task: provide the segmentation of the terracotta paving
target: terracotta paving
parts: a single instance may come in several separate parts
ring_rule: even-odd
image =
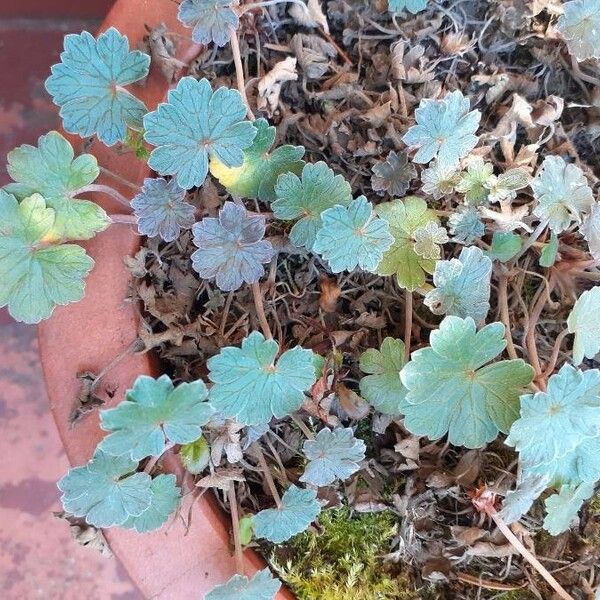
[[[5,600],[78,600],[82,597],[91,600],[139,600],[143,598],[117,559],[104,557],[92,550],[78,545],[73,541],[67,524],[52,515],[60,508],[59,495],[55,482],[69,467],[48,407],[39,361],[35,328],[11,323],[5,311],[0,310],[0,599]],[[112,0],[52,0],[0,0],[0,185],[7,183],[4,155],[11,148],[21,143],[35,143],[39,135],[58,125],[56,112],[42,88],[50,65],[58,60],[64,33],[96,29]]]

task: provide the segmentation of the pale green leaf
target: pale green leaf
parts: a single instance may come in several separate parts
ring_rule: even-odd
[[[197,440],[188,443],[182,446],[179,452],[179,455],[186,470],[195,475],[201,473],[208,465],[210,461],[210,450],[208,442],[204,436],[200,436]]]
[[[318,432],[314,439],[307,439],[303,445],[303,452],[309,461],[299,481],[307,482],[320,487],[330,484],[337,479],[344,481],[346,479],[360,468],[358,463],[365,458],[365,445],[363,441],[355,438],[351,428],[339,428],[332,430],[326,427]]]
[[[570,52],[580,61],[592,58],[600,58],[600,44],[598,43],[600,31],[600,4],[595,0],[572,0],[563,3],[564,13],[559,19],[557,28],[566,40]]]
[[[301,489],[294,485],[290,485],[281,499],[281,508],[265,509],[254,515],[255,537],[266,539],[274,543],[280,543],[288,540],[297,534],[307,529],[320,512],[320,505],[316,498],[316,491],[309,489]]]
[[[473,319],[448,316],[441,323],[439,329],[432,332],[430,338],[430,346],[412,352],[411,361],[401,370],[401,379],[408,392],[403,410],[406,428],[415,435],[425,435],[432,439],[437,439],[448,433],[449,443],[472,448],[482,447],[496,438],[499,432],[507,432],[518,415],[520,392],[532,381],[533,369],[520,359],[487,364],[499,355],[506,346],[504,326],[500,323],[492,323],[477,331]]]
[[[547,514],[543,522],[544,527],[550,534],[555,536],[567,530],[577,518],[578,512],[585,501],[591,497],[594,491],[594,483],[583,483],[579,485],[568,485],[562,486],[558,494],[555,494],[546,499],[545,504]]]
[[[549,242],[544,245],[540,257],[539,262],[540,266],[547,268],[552,266],[556,260],[559,244],[559,239],[557,235],[553,232],[551,232],[550,238]]]
[[[37,323],[50,316],[57,305],[65,305],[82,299],[84,294],[84,279],[95,264],[80,246],[69,244],[55,245],[53,230],[55,222],[55,210],[47,207],[44,198],[38,194],[25,198],[19,205],[15,197],[0,189],[0,212],[2,219],[0,226],[0,307],[8,306],[8,311],[14,319],[28,323]]]
[[[462,248],[459,257],[446,261],[438,261],[433,276],[434,289],[428,292],[425,297],[424,302],[434,314],[455,315],[461,317],[471,317],[477,322],[486,318],[490,307],[489,303],[491,288],[492,261],[477,247]]]
[[[456,185],[456,191],[464,194],[465,198],[465,203],[471,206],[476,207],[488,202],[489,191],[486,184],[493,175],[493,165],[484,161],[482,157],[474,157],[467,163],[467,170],[460,175],[460,179]]]
[[[576,302],[567,320],[568,329],[570,333],[575,333],[575,338],[573,348],[573,362],[575,366],[579,366],[583,362],[584,358],[593,358],[600,350],[600,285],[582,293]]]
[[[442,162],[437,160],[432,162],[430,166],[421,172],[422,191],[432,196],[435,200],[451,195],[460,179],[460,173],[456,165]]]
[[[510,490],[506,493],[499,516],[508,524],[514,523],[527,513],[535,501],[543,492],[548,487],[549,479],[546,475],[533,474],[525,476],[518,484],[514,490]]]
[[[281,418],[290,414],[300,407],[304,399],[304,392],[310,388],[316,380],[316,372],[313,352],[298,346],[286,351],[278,359],[279,345],[275,340],[266,340],[260,332],[253,332],[242,341],[241,348],[233,347],[223,347],[219,353],[208,360],[209,378],[214,384],[210,390],[210,402],[224,417],[235,418],[238,422],[248,425],[255,425],[269,422],[272,417]]]
[[[379,411],[383,413],[396,416],[401,413],[401,408],[404,402],[407,391],[400,379],[400,372],[405,363],[405,346],[402,340],[387,337],[383,341],[379,350],[371,348],[362,353],[360,357],[360,369],[365,373],[370,373],[360,380],[360,391],[362,396]]]
[[[590,253],[595,260],[600,262],[600,202],[594,202],[588,215],[580,227],[580,231],[583,235],[588,244]]]
[[[205,596],[205,600],[272,600],[275,596],[281,586],[281,582],[273,577],[268,568],[257,572],[251,580],[245,576],[237,575],[232,576],[225,584],[218,586],[212,590]]]
[[[485,235],[485,225],[481,219],[478,210],[472,207],[464,207],[456,212],[452,213],[448,221],[449,229],[450,233],[453,237],[452,242],[469,245]]]
[[[42,195],[46,200],[46,205],[55,210],[55,221],[52,231],[56,238],[70,240],[89,239],[109,226],[110,220],[102,208],[92,201],[73,198],[77,191],[95,181],[99,174],[96,158],[89,154],[82,154],[75,158],[72,146],[62,135],[54,130],[39,138],[37,147],[25,144],[10,151],[7,156],[7,171],[15,183],[9,184],[4,188],[21,200],[35,193]]]
[[[395,275],[400,286],[410,291],[423,287],[426,279],[426,273],[433,273],[436,260],[421,257],[414,251],[414,232],[431,222],[437,224],[438,220],[434,211],[428,209],[425,201],[415,196],[410,196],[402,200],[396,200],[378,205],[375,210],[379,216],[390,224],[390,231],[394,239],[394,243],[384,255],[376,270],[377,275]]]
[[[494,232],[492,239],[491,249],[486,254],[493,260],[497,260],[501,262],[507,262],[513,258],[521,249],[523,244],[522,239],[520,236],[511,232]]]
[[[135,381],[132,389],[127,391],[125,399],[116,408],[100,411],[101,427],[111,433],[103,439],[99,446],[106,453],[117,456],[126,454],[136,461],[149,456],[158,456],[163,453],[166,443],[183,444],[195,441],[202,433],[201,426],[206,424],[214,412],[211,406],[205,401],[208,395],[208,391],[204,383],[200,380],[189,383],[184,382],[175,387],[167,374],[157,379],[141,374]]]
[[[413,234],[414,243],[413,248],[417,255],[424,259],[430,259],[437,260],[441,258],[441,245],[449,241],[447,233],[445,229],[434,222],[430,221],[423,226],[415,230]]]

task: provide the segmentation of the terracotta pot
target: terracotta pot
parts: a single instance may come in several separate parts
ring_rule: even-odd
[[[97,373],[113,359],[127,349],[136,338],[138,324],[137,307],[126,300],[130,277],[122,259],[139,249],[140,239],[128,225],[114,225],[83,245],[97,263],[87,281],[85,299],[76,304],[57,308],[52,318],[39,326],[40,353],[51,409],[70,462],[77,466],[88,461],[103,433],[99,428],[97,411],[86,416],[72,429],[68,421],[79,387],[78,374],[87,371]],[[186,530],[182,518],[177,518],[158,531],[142,535],[118,528],[106,530],[105,534],[113,551],[146,597],[174,600],[201,599],[206,592],[230,578],[235,572],[229,533],[229,519],[220,509],[211,494],[206,494],[193,505],[191,526]],[[134,49],[145,34],[144,23],[153,26],[165,21],[169,30],[182,32],[184,40],[190,38],[190,30],[183,30],[176,19],[176,3],[166,0],[119,0],[112,9],[101,29],[114,26],[129,38],[130,46]],[[117,404],[139,374],[159,375],[150,355],[129,355],[110,371],[99,387],[112,393],[103,395],[107,407]],[[90,152],[98,158],[99,164],[131,182],[140,183],[150,173],[145,163],[95,142]],[[134,90],[150,110],[163,100],[169,87],[163,76],[153,69],[145,85]],[[262,559],[252,551],[245,551],[246,574],[250,575],[265,565]],[[130,198],[133,191],[107,176],[102,176],[100,181],[110,184]],[[120,212],[120,207],[101,195],[94,199],[109,212]],[[199,50],[190,43],[177,50],[183,60],[192,58]],[[180,475],[179,462],[174,456],[165,466]],[[71,142],[82,151],[82,140],[73,136]],[[278,600],[291,599],[292,595],[285,591],[278,595]],[[188,520],[189,499],[180,513]]]

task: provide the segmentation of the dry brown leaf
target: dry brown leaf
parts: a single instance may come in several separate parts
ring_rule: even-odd
[[[338,383],[335,388],[335,392],[341,407],[348,416],[353,419],[358,420],[365,418],[370,413],[370,405],[360,396],[355,391],[351,390],[341,383]]]
[[[337,283],[337,280],[333,277],[329,277],[325,275],[321,275],[319,284],[320,286],[319,307],[325,312],[332,313],[336,311],[338,299],[341,293],[341,289]]]
[[[293,57],[289,56],[283,60],[275,64],[271,70],[263,77],[258,82],[258,92],[257,105],[260,110],[266,111],[271,118],[276,110],[278,104],[282,86],[286,81],[294,81],[298,79],[296,68],[297,59]]]
[[[196,484],[198,487],[209,488],[217,488],[227,492],[230,489],[231,483],[235,481],[240,482],[246,481],[242,469],[235,467],[228,467],[226,468],[216,469],[215,472],[200,479]]]
[[[288,11],[289,13],[297,23],[306,27],[321,27],[329,35],[329,27],[327,19],[321,7],[319,0],[308,0],[306,7],[306,9],[295,3],[291,5]]]

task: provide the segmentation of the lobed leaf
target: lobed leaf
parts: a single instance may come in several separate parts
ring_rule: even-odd
[[[54,209],[47,207],[45,199],[39,193],[26,197],[19,204],[15,197],[0,189],[0,213],[3,219],[0,225],[0,307],[7,306],[10,314],[15,320],[27,323],[37,323],[51,315],[57,305],[64,305],[81,300],[84,294],[84,279],[95,264],[80,246],[70,244],[54,245],[56,216]]]
[[[124,401],[114,408],[100,411],[102,429],[111,433],[102,440],[98,447],[105,453],[116,456],[125,454],[138,461],[149,456],[158,456],[163,453],[166,443],[185,444],[195,441],[202,433],[201,427],[207,423],[214,411],[205,401],[209,392],[201,380],[189,383],[182,383],[175,387],[168,375],[163,375],[157,379],[143,375],[137,378],[132,389],[128,390]]]
[[[306,440],[303,445],[303,451],[309,461],[299,481],[307,482],[319,487],[328,485],[337,479],[343,481],[361,468],[358,463],[365,458],[365,445],[363,441],[355,438],[351,428],[339,428],[332,430],[326,427],[316,434],[315,438]]]
[[[436,157],[439,162],[449,166],[458,166],[460,159],[466,156],[477,144],[478,138],[475,134],[481,118],[481,114],[478,110],[470,111],[470,100],[464,96],[460,90],[454,90],[441,100],[435,100],[427,98],[421,100],[419,106],[415,111],[416,125],[412,126],[402,139],[409,147],[419,149],[412,160],[418,163],[427,163]]]
[[[377,192],[386,192],[391,196],[403,196],[409,188],[412,180],[418,175],[415,167],[409,160],[406,152],[397,153],[392,150],[388,155],[385,161],[381,161],[375,164],[372,168],[373,174],[371,178],[372,189]]]
[[[126,139],[128,127],[140,130],[146,109],[143,103],[123,87],[145,78],[149,72],[150,56],[137,50],[130,51],[127,37],[112,27],[95,39],[90,33],[85,31],[80,34],[67,34],[64,39],[64,51],[60,54],[61,62],[50,69],[52,73],[44,84],[56,105],[60,106],[60,114],[66,131],[86,137],[96,134],[101,141],[109,146]]]
[[[78,191],[96,180],[99,174],[96,158],[89,154],[83,154],[75,158],[72,146],[59,132],[53,131],[38,138],[38,147],[25,144],[10,151],[7,156],[7,171],[15,183],[8,184],[5,189],[21,200],[38,192],[46,199],[46,205],[55,211],[55,220],[51,234],[57,239],[78,240],[87,240],[108,227],[111,221],[103,209],[94,202],[74,198]]]
[[[415,196],[410,196],[402,200],[396,200],[378,205],[375,210],[380,217],[389,223],[391,233],[394,239],[392,246],[384,255],[376,270],[377,275],[395,275],[400,286],[412,291],[422,287],[425,283],[426,273],[433,273],[436,260],[423,258],[415,252],[413,234],[420,228],[431,222],[437,224],[438,220],[434,211],[428,209],[425,201]]]
[[[390,12],[398,13],[404,10],[406,10],[413,14],[416,14],[421,11],[425,9],[427,4],[427,0],[388,0],[388,8]]]
[[[568,529],[577,518],[577,514],[584,501],[590,498],[594,492],[594,483],[583,483],[578,485],[568,485],[562,486],[558,494],[554,494],[545,500],[545,505],[547,513],[543,524],[545,529],[552,535],[556,536]]]
[[[492,260],[497,260],[504,263],[512,259],[521,249],[523,245],[522,238],[518,235],[511,232],[498,232],[498,231],[493,234],[491,247],[487,254]]]
[[[437,260],[441,258],[441,245],[449,241],[446,229],[431,221],[413,231],[413,241],[414,239],[413,249],[416,254],[422,258],[426,259]]]
[[[179,452],[179,455],[186,470],[192,474],[196,475],[201,473],[208,465],[210,461],[210,448],[205,436],[200,436],[197,440],[188,443],[182,446]]]
[[[381,261],[385,252],[389,249],[394,240],[389,230],[389,224],[384,220],[379,218],[373,211],[372,205],[363,195],[354,200],[346,207],[338,205],[326,210],[321,214],[322,226],[317,232],[315,241],[313,245],[313,251],[321,255],[327,261],[332,272],[337,273],[345,270],[351,271],[357,267],[370,272],[374,272]]]
[[[235,418],[238,422],[248,425],[268,423],[272,417],[281,418],[290,414],[300,407],[304,399],[304,392],[310,388],[316,380],[316,372],[313,352],[297,346],[284,352],[277,360],[279,345],[273,340],[266,340],[260,332],[253,332],[242,341],[241,348],[233,347],[223,347],[219,353],[208,360],[209,378],[214,384],[210,391],[210,403],[226,418]]]
[[[468,245],[473,243],[485,235],[485,225],[481,219],[478,210],[472,207],[460,208],[457,212],[452,213],[448,221],[450,234],[453,236],[453,242]]]
[[[198,250],[191,255],[193,268],[202,278],[215,279],[217,287],[225,292],[238,289],[245,283],[257,283],[264,273],[263,265],[273,258],[275,251],[270,241],[263,239],[266,227],[264,217],[259,215],[249,216],[245,208],[232,202],[225,202],[217,218],[207,217],[193,226],[193,241]]]
[[[281,508],[277,508],[262,510],[254,516],[255,533],[257,538],[263,538],[274,543],[280,543],[288,540],[299,533],[307,529],[320,512],[320,505],[316,498],[316,492],[309,489],[302,489],[292,484],[283,495],[281,502]]]
[[[482,157],[474,157],[467,163],[467,171],[460,173],[460,178],[456,186],[456,191],[465,194],[465,203],[471,206],[476,207],[488,203],[489,190],[486,184],[493,175],[493,164],[484,161]]]
[[[491,290],[492,261],[477,247],[462,248],[459,258],[437,262],[433,277],[434,289],[427,293],[424,302],[434,314],[455,315],[462,318],[471,317],[477,322],[486,318],[490,308],[489,302]]]
[[[360,355],[360,370],[370,374],[360,379],[360,393],[377,410],[385,414],[397,416],[401,413],[407,391],[400,379],[400,373],[405,363],[405,346],[402,340],[387,337],[383,341],[379,350],[371,347]]]
[[[239,18],[233,6],[233,0],[184,0],[179,4],[178,20],[187,27],[192,28],[192,40],[197,44],[206,45],[213,41],[217,46],[224,46],[229,42],[231,34],[239,28]]]
[[[140,192],[132,199],[131,204],[138,222],[138,232],[149,237],[159,237],[169,243],[178,237],[182,229],[190,229],[194,223],[195,207],[185,201],[186,191],[178,186],[174,179],[167,181],[163,178],[146,178]]]
[[[580,227],[580,231],[584,237],[588,244],[590,253],[595,260],[600,261],[600,202],[594,202],[589,213]]]
[[[210,162],[210,172],[231,194],[246,198],[256,198],[266,202],[273,202],[276,198],[275,187],[279,176],[285,173],[291,173],[297,175],[301,173],[305,164],[303,160],[304,150],[302,146],[283,145],[270,152],[275,139],[276,131],[275,127],[269,126],[265,119],[257,119],[254,123],[257,133],[252,145],[244,151],[244,157],[242,165],[237,167],[228,167],[217,158],[212,158]]]
[[[205,600],[272,600],[279,590],[281,586],[281,582],[277,579],[273,578],[268,568],[257,572],[251,579],[245,576],[237,575],[232,576],[225,584],[218,586],[212,590],[206,595]]]
[[[160,104],[157,109],[144,116],[144,139],[156,147],[151,153],[147,164],[161,175],[174,175],[178,185],[185,189],[201,185],[207,176],[209,164],[209,157],[217,159],[227,167],[240,167],[244,160],[244,150],[250,147],[257,133],[251,122],[245,120],[246,108],[239,92],[223,87],[214,91],[206,78],[199,81],[190,76],[181,79],[175,88],[169,91],[166,103]]]
[[[502,505],[502,509],[498,515],[508,524],[514,523],[527,513],[535,501],[543,492],[548,487],[549,479],[546,475],[534,475],[525,476],[518,484],[515,490],[509,490],[506,495]]]
[[[421,172],[422,191],[432,196],[437,200],[454,192],[456,186],[460,179],[460,174],[456,165],[437,160],[432,162],[430,166]]]
[[[600,6],[596,0],[572,0],[563,3],[564,14],[558,20],[557,28],[566,40],[569,51],[580,61],[592,58],[600,58],[600,48],[598,42],[598,33],[600,29]]]
[[[600,313],[600,285],[583,292],[576,302],[567,320],[568,331],[575,334],[575,339],[573,347],[573,365],[578,366],[583,362],[584,358],[592,359],[600,350],[600,320],[597,318]]]
[[[273,211],[276,218],[287,220],[299,219],[290,230],[290,240],[297,247],[304,247],[308,250],[312,250],[318,233],[322,226],[321,216],[324,211],[337,205],[348,206],[352,200],[352,194],[350,184],[340,175],[336,175],[323,161],[312,164],[305,164],[300,177],[293,173],[285,173],[278,178],[275,188],[276,199],[272,204]]]
[[[430,346],[412,352],[411,361],[401,370],[401,381],[408,390],[403,410],[405,417],[405,427],[414,435],[425,435],[432,439],[438,439],[447,433],[450,443],[471,448],[481,447],[495,439],[500,431],[507,432],[519,413],[519,396],[523,388],[530,383],[533,377],[533,369],[521,360],[510,360],[487,364],[505,349],[504,326],[500,323],[492,323],[477,331],[473,319],[447,316],[430,336]]]

